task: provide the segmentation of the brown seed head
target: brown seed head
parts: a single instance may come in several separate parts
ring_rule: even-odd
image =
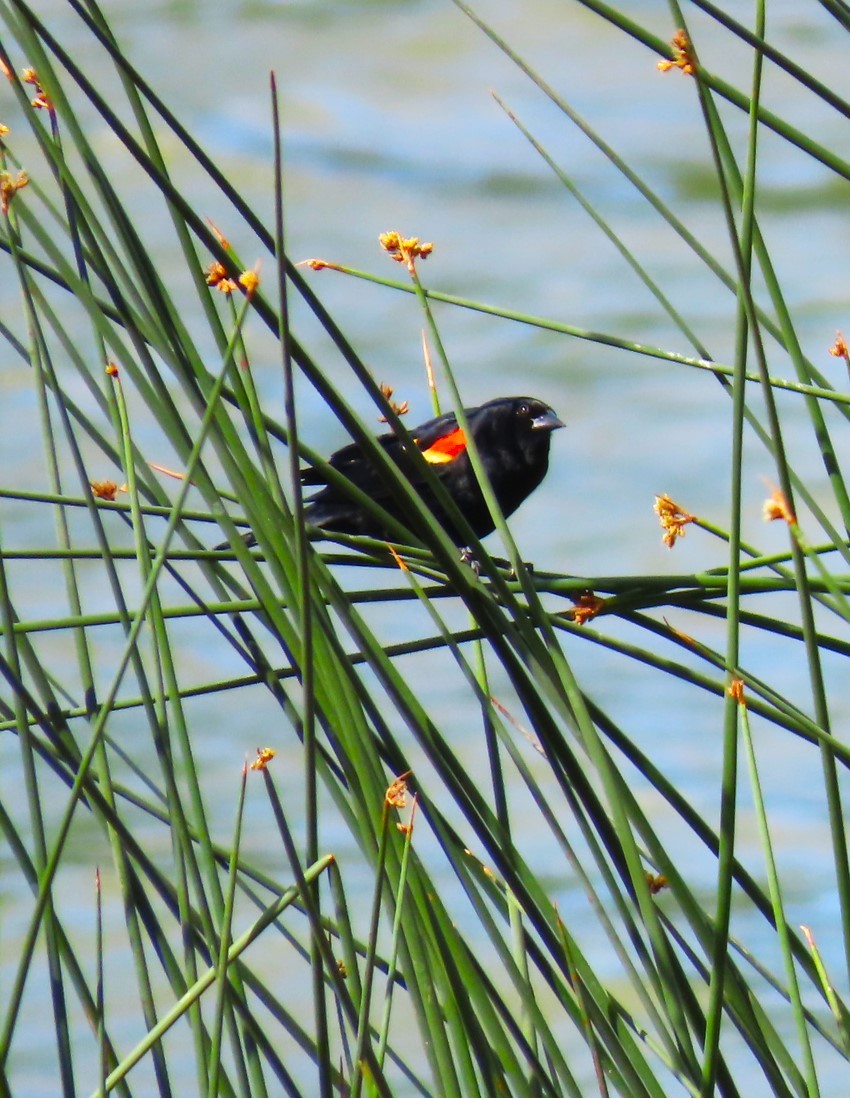
[[[226,269],[222,263],[216,260],[211,263],[206,270],[206,280],[207,284],[213,286],[217,285],[219,281],[227,276]]]
[[[389,807],[394,807],[400,809],[406,806],[407,780],[410,774],[410,770],[394,780],[388,788],[385,795],[385,804]]]
[[[786,497],[778,487],[772,493],[770,497],[764,501],[762,508],[763,517],[765,521],[783,520],[790,525],[796,523],[796,517]]]
[[[744,680],[737,678],[732,680],[727,688],[727,694],[740,703],[744,703]]]
[[[409,410],[409,401],[396,402],[391,399],[394,392],[394,388],[388,384],[382,383],[380,386],[381,392],[397,416],[406,415]],[[381,416],[377,418],[379,422],[388,422],[387,417]]]
[[[239,278],[239,284],[245,291],[248,297],[252,297],[260,283],[259,275],[253,270],[244,270]]]
[[[342,271],[344,268],[334,262],[325,260],[318,258],[308,258],[297,263],[296,266],[307,266],[316,271],[327,269]]]
[[[658,69],[664,73],[675,67],[679,68],[685,75],[693,75],[696,69],[696,60],[692,45],[686,33],[682,28],[675,32],[671,43],[673,55],[672,60],[662,60],[657,63]]]
[[[96,498],[114,502],[117,493],[120,489],[116,483],[110,480],[89,483],[93,496]]]
[[[271,748],[257,748],[257,757],[250,765],[250,770],[266,770],[270,761],[275,757],[276,751]]]
[[[662,540],[668,548],[672,548],[678,538],[685,535],[685,526],[695,520],[695,516],[685,511],[666,494],[656,496],[653,508],[658,516],[663,530]]]
[[[226,286],[222,292],[230,292],[237,287],[235,282],[228,277],[226,269],[222,263],[216,260],[211,263],[206,270],[206,281],[209,286],[222,289],[224,283]]]
[[[44,89],[39,80],[36,70],[32,68],[26,68],[22,71],[21,78],[23,83],[29,84],[35,87],[36,93],[31,101],[31,105],[36,109],[45,109],[50,111],[54,111],[54,104]]]
[[[837,331],[834,345],[829,348],[829,354],[836,357],[841,357],[850,362],[850,351],[844,337],[842,331]]]
[[[379,242],[382,248],[397,262],[407,264],[408,270],[411,274],[415,272],[415,262],[417,258],[425,259],[432,253],[434,246],[432,242],[420,242],[418,237],[403,238],[398,232],[392,231],[379,235]]]
[[[13,177],[11,173],[3,170],[0,174],[0,211],[4,215],[8,214],[11,203],[18,191],[25,187],[29,182],[29,178],[25,171],[19,171],[17,175]]]
[[[599,614],[604,607],[606,601],[588,590],[573,600],[575,604],[574,608],[567,612],[576,624],[583,625]]]

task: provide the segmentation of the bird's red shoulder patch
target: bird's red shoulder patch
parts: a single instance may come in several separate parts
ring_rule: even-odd
[[[451,462],[466,450],[466,440],[463,430],[459,427],[440,437],[426,449],[422,451],[423,456],[430,464],[441,464]]]

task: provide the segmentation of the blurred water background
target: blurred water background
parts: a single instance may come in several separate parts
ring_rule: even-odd
[[[273,207],[268,73],[277,72],[283,107],[287,233],[293,259],[317,256],[389,276],[399,275],[377,247],[378,233],[394,228],[436,243],[421,276],[433,289],[670,350],[693,352],[659,306],[493,100],[496,91],[633,249],[720,362],[732,360],[736,302],[597,150],[463,14],[447,0],[133,3],[108,0],[104,10],[128,55],[269,224]],[[694,530],[672,553],[663,546],[652,507],[654,493],[667,492],[691,510],[724,524],[729,500],[730,403],[711,374],[445,305],[435,313],[466,402],[525,392],[547,399],[569,425],[554,438],[550,477],[511,523],[524,557],[540,568],[591,575],[692,571],[725,563],[724,545]],[[480,0],[480,13],[675,209],[693,233],[728,262],[730,255],[693,84],[679,72],[658,73],[655,56],[573,2]],[[839,387],[846,387],[842,364],[826,354],[837,328],[848,325],[848,184],[767,132],[761,148],[759,214],[805,350]],[[585,689],[677,783],[698,810],[717,819],[722,704],[615,658],[591,643],[565,645]],[[827,959],[840,944],[817,751],[758,723],[756,734],[792,921],[810,924]],[[327,271],[306,275],[375,376],[411,402],[413,423],[430,414],[420,346],[421,315],[413,297]],[[220,838],[230,836],[241,759],[284,733],[266,722],[280,718],[257,691],[249,704],[243,692],[189,704],[190,717],[203,732],[201,766],[210,805],[221,805]],[[840,93],[850,94],[845,40],[820,5],[778,0],[769,5],[769,38]],[[0,453],[7,479],[43,483],[33,392],[25,369],[12,360],[0,376],[3,398]],[[437,657],[410,663],[434,715],[451,736],[474,781],[484,766],[476,708]],[[765,93],[771,106],[831,149],[847,149],[850,124],[768,65]],[[110,131],[92,114],[89,136],[125,194],[137,192],[137,216],[167,264],[177,250],[165,212],[117,150]],[[56,1070],[44,1056],[43,987],[35,980],[25,1002],[30,1021],[16,1043],[12,1075],[16,1095],[53,1098]],[[801,651],[747,636],[743,661],[810,707]],[[759,508],[774,470],[765,451],[748,441],[745,536],[767,550],[785,548],[783,524],[764,527]],[[707,65],[744,90],[749,86],[749,55],[694,11],[692,30]],[[785,397],[787,442],[816,495],[830,511],[826,481],[803,414]],[[4,969],[9,973],[31,904],[16,874],[0,881]],[[64,909],[83,928],[92,926],[91,860],[83,824],[76,835],[80,877],[66,867]],[[299,388],[299,414],[311,445],[327,450],[345,441],[340,428],[308,387]],[[198,680],[226,673],[229,655],[209,647],[191,624],[180,626],[187,674],[196,660]],[[535,866],[548,868],[565,918],[585,904],[558,855],[543,842]],[[57,0],[40,6],[83,65],[89,44],[69,6]],[[254,371],[272,403],[280,386],[276,346],[260,333],[252,344]],[[0,744],[0,793],[15,815],[24,818],[16,746]],[[3,536],[23,545],[48,514],[3,503]],[[713,888],[713,864],[682,829],[670,829],[671,850],[692,859],[694,880]],[[296,331],[316,357],[347,376],[305,309],[295,306]],[[627,7],[667,40],[675,29],[665,3],[637,0]],[[138,1025],[133,1003],[110,1002],[110,1023],[128,1048]],[[195,203],[230,236],[229,212],[219,197],[199,181]],[[56,592],[21,575],[29,615],[48,616]],[[722,648],[724,625],[682,616],[672,624]],[[740,857],[759,851],[745,794],[742,798]],[[342,858],[356,859],[347,830],[327,828],[322,840]],[[121,941],[122,911],[107,889],[107,940]],[[106,959],[114,987],[128,961],[117,944]],[[410,619],[387,617],[381,626],[388,640],[405,636]],[[16,320],[16,289],[0,285],[0,310]],[[759,922],[746,913],[735,931],[759,945]],[[791,376],[786,356],[769,347],[772,373]],[[847,702],[839,696],[834,714],[837,735],[846,733]],[[747,119],[728,107],[729,130],[740,139]],[[151,824],[150,849],[168,850],[164,832]],[[87,606],[97,605],[99,575],[93,565]],[[598,628],[627,637],[627,628],[605,618]],[[296,813],[301,784],[294,773],[288,795]],[[249,830],[247,845],[261,855],[265,839]],[[833,1096],[847,1094],[847,1077],[835,1074]],[[351,390],[365,417],[375,418],[366,398]],[[594,953],[593,920],[587,919],[585,946]],[[179,174],[184,152],[165,145]],[[739,19],[750,18],[750,6],[728,3]],[[186,322],[204,328],[189,299]],[[667,813],[647,790],[645,808]],[[828,673],[840,683],[839,660]],[[182,1093],[193,1093],[190,1069]]]

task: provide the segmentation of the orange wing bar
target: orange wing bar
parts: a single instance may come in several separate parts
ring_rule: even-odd
[[[462,428],[458,428],[438,439],[427,449],[422,451],[423,455],[428,462],[434,464],[441,464],[450,462],[457,458],[466,448],[466,440]]]

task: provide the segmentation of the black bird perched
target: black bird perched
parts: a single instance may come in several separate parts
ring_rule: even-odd
[[[468,424],[495,495],[505,517],[511,515],[542,481],[548,469],[551,432],[565,425],[548,405],[532,397],[498,398],[465,410]],[[493,531],[495,525],[480,488],[467,450],[466,439],[453,411],[429,420],[409,432],[411,437],[479,539]],[[330,532],[390,539],[372,512],[351,499],[315,466],[302,470],[302,484],[325,486],[307,501],[305,520]],[[379,470],[355,442],[331,454],[329,465],[386,510],[388,514],[407,526],[406,516]],[[386,433],[376,440],[400,468],[449,536],[459,546],[468,540],[455,526],[411,462],[405,460],[404,445],[395,433]],[[248,545],[256,544],[252,532],[244,535]]]

